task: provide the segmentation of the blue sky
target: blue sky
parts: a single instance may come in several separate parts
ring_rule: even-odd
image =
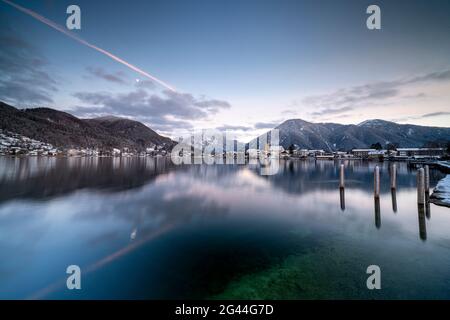
[[[426,125],[447,126],[450,122],[450,1],[302,1],[298,0],[182,1],[34,1],[12,0],[17,4],[41,15],[65,27],[67,5],[76,4],[81,8],[81,30],[71,31],[83,39],[115,55],[175,87],[177,92],[170,92],[127,67],[51,28],[45,24],[1,1],[0,6],[1,48],[0,67],[4,69],[0,79],[0,99],[20,107],[45,106],[68,111],[82,117],[114,114],[142,121],[159,132],[174,137],[194,128],[231,128],[243,141],[289,118],[299,118],[316,122],[358,123],[369,118],[375,118]],[[375,3],[381,7],[382,30],[366,29],[366,7]],[[12,61],[16,61],[18,67],[12,68]]]

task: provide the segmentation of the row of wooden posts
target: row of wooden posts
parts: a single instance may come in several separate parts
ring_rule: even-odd
[[[420,239],[424,241],[427,239],[426,224],[425,218],[426,216],[429,220],[431,216],[430,211],[429,195],[430,187],[430,177],[428,164],[417,170],[417,196],[418,210],[419,232]],[[380,229],[381,226],[380,199],[380,170],[377,165],[374,170],[374,195],[375,217],[375,226]],[[392,164],[390,172],[390,181],[393,211],[397,212],[396,190],[397,186],[397,179],[396,164]],[[340,201],[341,209],[345,211],[345,184],[344,165],[340,164],[340,181],[339,185],[340,193]]]
[[[425,194],[430,192],[430,181],[429,166],[425,164],[424,168],[418,169],[417,174],[417,204],[425,204],[426,200]],[[374,169],[374,197],[379,199],[380,193],[380,170],[378,165]],[[397,189],[397,176],[396,163],[391,166],[390,178],[391,176],[390,183],[391,189]],[[340,181],[339,185],[340,189],[345,189],[345,173],[344,164],[340,164]]]

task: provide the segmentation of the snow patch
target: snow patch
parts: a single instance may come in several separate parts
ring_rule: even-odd
[[[448,161],[438,161],[438,165],[442,167],[444,167],[450,169],[450,162]]]
[[[440,205],[449,206],[450,208],[450,175],[447,175],[446,177],[439,181],[433,192],[433,193],[430,198],[433,203]]]

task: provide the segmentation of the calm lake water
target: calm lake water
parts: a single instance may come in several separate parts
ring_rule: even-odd
[[[255,165],[203,165],[175,166],[166,158],[22,158],[0,157],[0,298],[79,299],[243,298],[250,299],[339,299],[417,298],[434,299],[450,299],[450,209],[431,204],[426,213],[419,213],[416,201],[416,172],[403,163],[398,163],[398,189],[392,195],[389,184],[389,162],[381,163],[381,193],[379,206],[373,200],[373,178],[374,162],[346,161],[346,187],[343,200],[338,187],[339,161],[281,160],[279,174],[262,177]],[[82,272],[82,290],[66,290],[66,267],[73,264],[80,265]],[[366,267],[377,264],[381,269],[381,290],[368,290],[366,286]],[[431,187],[445,175],[438,171],[431,170]]]

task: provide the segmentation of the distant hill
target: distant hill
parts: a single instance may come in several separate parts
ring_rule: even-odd
[[[292,119],[284,122],[276,127],[279,131],[280,145],[287,149],[292,143],[301,148],[312,149],[322,149],[326,151],[347,150],[355,148],[366,148],[378,142],[384,147],[388,144],[393,144],[402,147],[420,147],[432,143],[439,143],[444,145],[450,141],[450,128],[433,127],[404,124],[399,124],[392,122],[378,119],[365,121],[357,125],[347,125],[331,123],[313,123],[298,119]]]
[[[55,146],[63,148],[76,148],[83,147],[111,149],[112,148],[123,148],[125,147],[139,151],[143,150],[147,147],[151,147],[157,145],[163,146],[165,150],[170,150],[175,143],[169,138],[161,136],[151,129],[139,122],[127,119],[115,117],[105,117],[90,119],[80,119],[68,113],[48,108],[17,109],[0,101],[0,129],[6,130],[23,135],[36,140],[50,143]]]

